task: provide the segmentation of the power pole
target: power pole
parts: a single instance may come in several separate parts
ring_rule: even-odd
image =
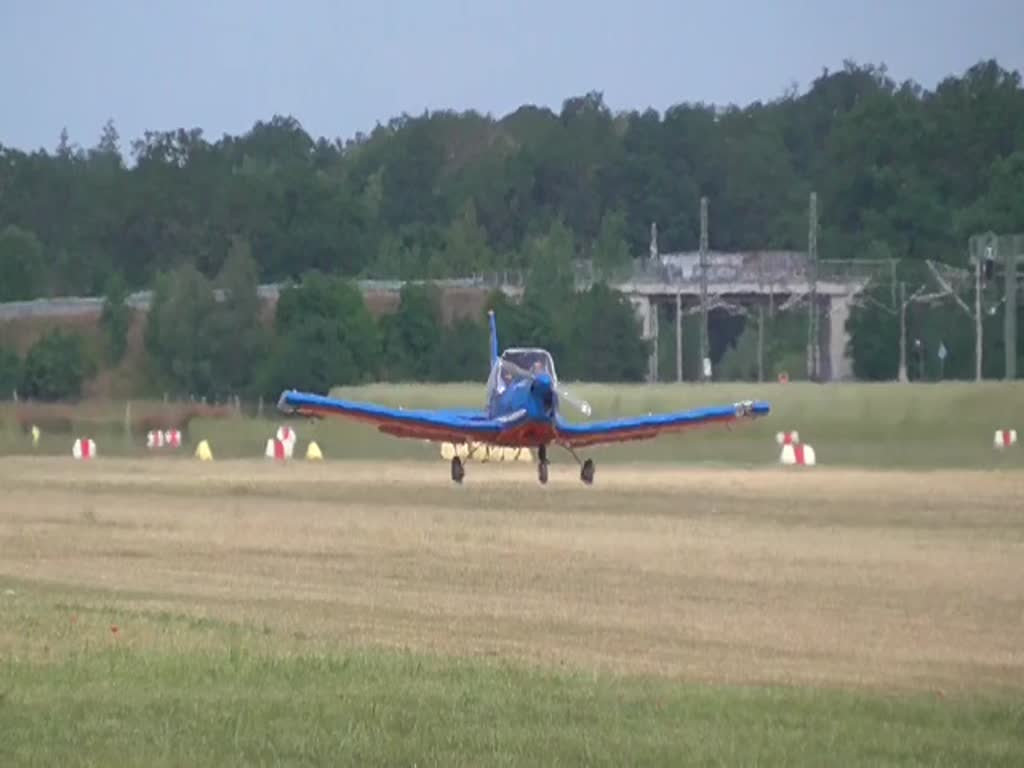
[[[1018,250],[1017,243],[1019,238],[1015,237],[1011,239],[1012,245],[1008,248],[1004,260],[1005,292],[1004,318],[1005,326],[1005,379],[1010,380],[1016,379],[1017,345],[1017,280],[1016,271]]]
[[[764,382],[763,346],[764,332],[764,305],[758,302],[758,330],[757,353],[758,383]]]
[[[677,289],[675,297],[675,323],[676,357],[676,381],[680,383],[683,381],[683,365],[682,342],[682,309],[681,292]]]
[[[981,280],[982,260],[980,254],[976,254],[975,263],[975,307],[974,312],[976,344],[976,382],[982,381],[983,328],[982,317],[981,286]]]
[[[810,285],[810,295],[808,317],[807,375],[810,380],[816,380],[818,376],[818,337],[817,274],[817,199],[816,192],[811,192],[809,204],[808,257],[808,277]]]
[[[898,378],[899,382],[904,383],[908,381],[906,353],[906,313],[907,303],[906,298],[905,283],[901,281],[899,284],[900,320],[899,355]]]
[[[701,328],[700,339],[701,361],[701,377],[706,380],[704,362],[707,358],[709,353],[708,328],[707,276],[708,258],[708,204],[707,197],[702,196],[700,200],[700,245],[701,311]]]

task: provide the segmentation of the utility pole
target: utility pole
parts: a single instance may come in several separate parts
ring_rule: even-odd
[[[901,281],[899,285],[900,318],[899,355],[898,378],[899,382],[904,383],[908,382],[906,351],[906,311],[907,305],[905,287],[905,283]]]
[[[1017,279],[1016,272],[1019,238],[1014,237],[1004,259],[1005,295],[1004,311],[1005,315],[1004,319],[1005,361],[1005,379],[1010,380],[1016,379],[1017,345]]]
[[[758,380],[759,384],[764,381],[763,340],[764,340],[764,305],[758,302],[758,331],[757,354]]]
[[[680,384],[683,380],[683,364],[682,341],[682,310],[681,291],[677,289],[675,297],[675,329],[676,351],[676,381]]]
[[[809,380],[816,380],[818,376],[818,335],[817,278],[817,197],[816,192],[811,192],[809,204],[808,257],[808,277],[810,285],[810,293],[808,321],[807,372]]]
[[[976,254],[975,263],[975,305],[974,314],[975,318],[976,354],[976,382],[982,381],[983,328],[982,315],[981,288],[981,280],[982,260],[980,254]]]
[[[701,313],[701,327],[700,340],[702,380],[706,380],[706,374],[705,361],[709,355],[707,293],[708,241],[708,203],[706,195],[700,198],[700,243]]]

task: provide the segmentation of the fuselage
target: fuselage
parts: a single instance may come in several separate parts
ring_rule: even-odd
[[[496,440],[502,444],[515,446],[520,445],[535,446],[553,441],[557,431],[558,411],[558,398],[551,376],[541,372],[531,379],[518,379],[492,391],[488,405],[488,418],[506,420],[507,426]]]

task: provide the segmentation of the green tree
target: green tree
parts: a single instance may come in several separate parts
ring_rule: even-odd
[[[210,396],[216,394],[219,362],[217,338],[210,332],[217,310],[212,285],[194,266],[185,265],[159,278],[147,319],[146,348],[156,365],[158,376],[164,385],[183,395]]]
[[[127,338],[131,320],[132,309],[127,305],[128,287],[120,273],[113,273],[107,282],[104,302],[100,319],[100,324],[105,334],[110,362],[116,365],[121,361],[127,348]]]
[[[641,336],[640,322],[629,300],[603,283],[598,283],[574,298],[571,316],[571,333],[568,357],[559,372],[561,377],[594,381],[642,381],[646,375],[650,346]]]
[[[999,158],[993,162],[989,176],[989,184],[983,197],[962,211],[959,222],[958,231],[963,240],[979,232],[990,231],[1005,233],[1024,233],[1024,148],[1007,157]]]
[[[488,365],[488,330],[483,322],[464,317],[455,320],[450,326],[443,329],[440,344],[440,353],[439,380],[451,382],[480,382],[489,374]]]
[[[627,232],[625,214],[620,209],[606,213],[602,218],[600,229],[593,251],[593,263],[595,271],[600,277],[611,279],[619,276],[631,266],[632,261],[626,236]]]
[[[555,221],[544,235],[533,236],[527,245],[525,260],[528,266],[528,271],[522,304],[519,311],[518,332],[523,335],[519,344],[545,347],[557,358],[563,357],[567,347],[571,326],[570,322],[574,293],[573,258],[575,251],[575,239],[572,232],[560,221]]]
[[[756,324],[747,323],[743,331],[735,341],[727,347],[717,367],[716,379],[727,381],[756,381],[758,377],[757,334]]]
[[[858,303],[852,310],[848,319],[846,329],[850,336],[847,352],[852,359],[854,376],[859,379],[882,381],[897,380],[899,368],[899,319],[890,297],[891,289],[887,286],[880,286],[869,290],[863,301]]]
[[[331,387],[364,383],[376,378],[380,362],[380,345],[378,329],[358,287],[345,280],[313,271],[304,275],[300,284],[284,288],[278,300],[275,316],[276,337],[272,351],[260,376],[261,390],[266,396],[275,396],[287,387],[327,393]]]
[[[478,223],[475,204],[470,199],[462,207],[458,215],[450,224],[445,232],[443,249],[435,252],[436,262],[431,271],[433,277],[466,277],[493,269],[495,259],[488,244],[486,230]]]
[[[81,394],[82,386],[90,368],[81,338],[56,329],[43,336],[29,349],[24,362],[19,392],[29,398],[47,401],[78,398]]]
[[[397,312],[389,318],[385,343],[386,364],[394,379],[415,381],[433,381],[439,378],[443,365],[440,355],[442,339],[441,294],[435,285],[406,283],[400,289],[400,302]]]
[[[217,365],[215,374],[216,388],[220,394],[252,394],[255,384],[255,375],[269,351],[269,334],[262,317],[262,302],[259,296],[258,266],[252,256],[248,241],[235,237],[232,241],[227,258],[215,284],[222,295],[213,314],[210,331],[216,349]]]
[[[21,361],[15,351],[4,346],[0,346],[0,400],[6,399],[12,396],[19,386],[21,378]]]
[[[156,277],[188,264],[207,280],[219,280],[233,236],[248,242],[260,282],[292,280],[311,269],[343,277],[430,278],[498,269],[531,271],[528,296],[512,318],[519,340],[565,349],[573,257],[591,255],[600,273],[646,249],[652,220],[657,223],[662,251],[696,249],[699,235],[699,198],[710,199],[712,246],[720,250],[788,249],[805,247],[807,194],[819,192],[823,258],[863,258],[882,244],[908,261],[961,259],[966,237],[978,231],[1020,232],[1024,94],[1020,75],[988,59],[943,79],[932,89],[892,79],[883,64],[848,63],[815,79],[805,90],[791,89],[756,103],[726,106],[682,101],[663,110],[614,111],[598,91],[568,96],[558,110],[526,105],[500,117],[448,110],[402,115],[346,140],[312,136],[292,116],[274,115],[242,133],[211,139],[198,128],[151,131],[124,143],[110,120],[102,128],[95,146],[83,151],[64,131],[56,148],[30,152],[0,147],[0,300],[31,298],[52,293],[99,294],[115,273],[133,290],[152,286]],[[213,368],[208,388],[234,387]],[[723,318],[714,317],[713,338],[732,332]]]
[[[0,233],[0,301],[28,300],[38,297],[43,288],[44,278],[43,247],[34,233],[9,224]]]

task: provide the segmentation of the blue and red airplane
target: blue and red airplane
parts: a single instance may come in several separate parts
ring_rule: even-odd
[[[585,484],[592,484],[596,469],[592,459],[580,460],[574,449],[594,445],[646,439],[710,424],[728,424],[767,415],[771,409],[767,402],[744,401],[729,405],[641,417],[577,424],[566,422],[559,413],[560,402],[568,402],[589,416],[592,411],[588,403],[576,399],[558,383],[552,356],[543,348],[510,348],[499,354],[494,311],[489,313],[490,335],[490,363],[485,410],[403,410],[370,403],[355,402],[291,390],[282,392],[277,406],[283,411],[308,416],[336,415],[372,424],[380,431],[393,436],[469,446],[491,445],[536,449],[538,453],[538,479],[543,485],[548,479],[548,446],[557,445],[568,450],[581,466],[580,477]],[[457,454],[451,461],[451,480],[461,484],[465,473],[462,460]]]

